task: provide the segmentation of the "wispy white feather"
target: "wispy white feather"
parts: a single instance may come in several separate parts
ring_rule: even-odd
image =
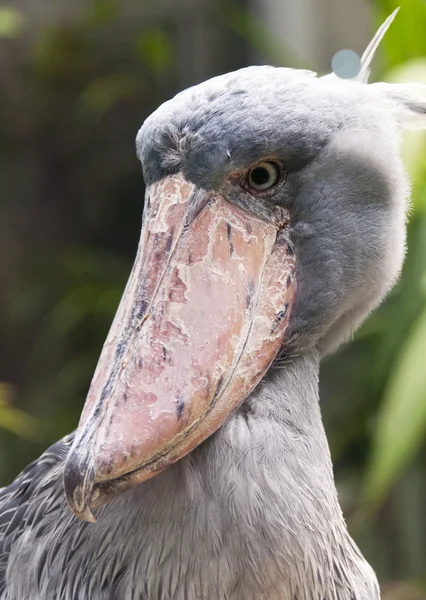
[[[371,41],[368,45],[361,58],[361,67],[359,73],[354,77],[348,80],[351,81],[358,81],[367,84],[370,73],[370,68],[372,61],[379,46],[399,10],[399,6],[384,22],[379,28]],[[335,81],[341,78],[334,73],[329,73],[321,79]]]
[[[426,85],[419,83],[376,83],[371,85],[372,88],[391,101],[398,121],[403,128],[412,129],[426,129]]]
[[[377,49],[389,28],[400,9],[399,6],[384,22],[379,28],[372,40],[368,45],[361,58],[361,68],[358,74],[354,79],[363,82],[367,84],[370,73],[370,67]]]

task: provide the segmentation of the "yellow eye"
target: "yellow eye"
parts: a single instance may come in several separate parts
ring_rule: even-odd
[[[268,190],[275,186],[279,182],[281,173],[280,171],[280,167],[277,163],[270,161],[267,161],[260,163],[248,171],[247,179],[247,183],[249,187],[256,191],[263,191]]]

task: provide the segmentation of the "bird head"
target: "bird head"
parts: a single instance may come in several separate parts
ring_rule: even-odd
[[[312,72],[266,66],[248,68],[221,76],[184,91],[158,109],[146,121],[137,135],[137,150],[147,185],[141,238],[135,263],[98,364],[65,469],[65,490],[70,507],[79,518],[94,520],[92,510],[121,492],[159,473],[204,441],[246,399],[279,355],[288,352],[304,353],[315,346],[322,355],[336,348],[380,302],[398,277],[404,257],[408,187],[399,152],[401,129],[405,126],[426,126],[426,91],[421,86],[374,84],[332,77],[318,78]],[[364,60],[364,74],[370,58]]]

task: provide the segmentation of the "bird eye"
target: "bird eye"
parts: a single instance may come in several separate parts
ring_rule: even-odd
[[[265,161],[250,169],[247,175],[247,184],[250,189],[257,191],[265,191],[271,189],[279,182],[281,173],[280,167],[277,163],[270,161]]]

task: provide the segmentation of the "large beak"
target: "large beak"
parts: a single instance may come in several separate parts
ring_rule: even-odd
[[[199,190],[180,175],[173,175],[153,184],[147,191],[144,221],[138,254],[120,305],[100,358],[66,465],[64,479],[68,503],[77,517],[94,522],[92,511],[126,489],[154,476],[192,450],[221,426],[224,421],[247,397],[266,372],[283,343],[294,296],[294,259],[288,239],[288,220],[283,209],[267,220],[226,201],[223,196]]]

